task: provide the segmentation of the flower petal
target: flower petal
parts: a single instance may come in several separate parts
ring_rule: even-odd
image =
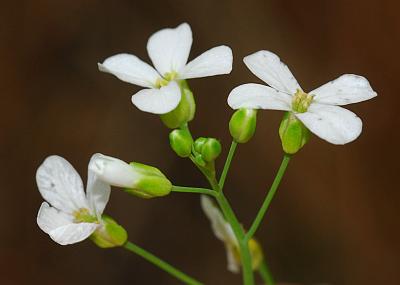
[[[264,50],[262,50],[245,57],[243,60],[246,65],[252,73],[272,87],[282,92],[292,95],[296,92],[296,90],[301,88],[297,81],[287,66],[287,65],[282,62],[278,56],[271,52]]]
[[[90,236],[97,228],[100,224],[92,223],[74,223],[57,228],[49,233],[50,236],[53,240],[61,245],[65,245],[77,243],[84,240]]]
[[[36,177],[38,188],[43,198],[47,201],[54,207],[67,213],[71,213],[82,208],[88,208],[88,204],[84,193],[82,181],[79,175],[69,162],[59,156],[54,155],[48,157],[37,170]]]
[[[110,185],[100,179],[95,171],[93,171],[94,165],[99,157],[103,156],[97,153],[92,156],[89,163],[88,168],[88,174],[87,189],[86,193],[88,201],[92,210],[97,216],[99,221],[103,212],[109,200],[111,189]]]
[[[169,28],[163,29],[153,34],[149,39],[147,45],[147,51],[155,67],[162,76],[169,72],[175,71],[179,73],[186,64],[188,59],[192,43],[192,32],[190,27],[186,22],[173,29]]]
[[[136,184],[139,178],[140,178],[140,174],[135,171],[134,167],[123,161],[117,158],[100,154],[93,155],[93,157],[89,166],[89,170],[97,175],[99,179],[100,179],[111,185],[119,187],[129,188],[133,188]]]
[[[50,206],[47,202],[43,202],[39,210],[37,217],[37,223],[40,228],[46,233],[48,234],[53,230],[59,227],[67,225],[73,223],[73,216],[65,213],[55,208]]]
[[[261,109],[282,110],[286,111],[291,109],[291,102],[292,98],[291,96],[267,86],[253,83],[241,85],[233,89],[230,93],[228,97],[228,104],[231,108],[236,109],[242,108],[257,109]]]
[[[226,245],[225,248],[227,256],[227,270],[233,273],[239,273],[241,265],[237,257],[235,256],[239,253],[235,253],[235,247],[231,245]]]
[[[122,53],[110,57],[105,60],[102,64],[100,62],[98,65],[100,71],[112,74],[121,80],[129,83],[143,87],[147,87],[152,88],[160,77],[158,73],[153,67],[141,60],[137,57],[130,54]]]
[[[304,113],[295,114],[305,125],[313,133],[323,139],[333,144],[346,144],[356,139],[360,134],[362,130],[362,121],[356,114],[346,109],[337,106],[333,106],[315,103],[312,103],[308,109],[308,111]]]
[[[182,79],[197,78],[217,75],[224,74],[228,74],[231,72],[232,68],[233,57],[231,48],[227,46],[219,46],[211,49],[203,53],[199,56],[187,64],[182,70],[178,76]]]
[[[222,241],[225,241],[227,234],[227,230],[226,225],[227,223],[222,215],[220,211],[214,203],[210,198],[204,195],[201,195],[201,205],[204,212],[210,221],[213,232],[218,239]]]
[[[240,271],[240,265],[238,259],[239,257],[237,252],[235,252],[235,248],[237,251],[238,244],[237,240],[229,223],[227,223],[218,207],[215,204],[212,199],[204,195],[201,195],[201,205],[204,212],[210,221],[213,232],[216,237],[224,243],[227,255],[227,267],[229,271],[236,273]]]
[[[362,101],[368,100],[378,95],[371,87],[367,79],[361,76],[356,75],[352,74],[345,74],[334,80],[325,84],[314,90],[310,92],[311,95],[315,95],[314,100],[319,103],[334,105],[344,105],[361,102]]]
[[[132,103],[138,108],[143,111],[156,114],[164,114],[169,112],[175,109],[179,103],[181,98],[181,94],[180,89],[178,85],[175,81],[171,81],[167,86],[162,87],[159,89],[144,89],[138,92],[132,96]]]

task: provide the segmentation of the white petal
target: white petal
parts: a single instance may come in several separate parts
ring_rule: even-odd
[[[152,88],[160,77],[158,73],[153,67],[141,60],[137,57],[133,55],[124,53],[112,56],[108,58],[101,64],[99,62],[98,66],[100,71],[109,73],[114,75],[121,80],[139,86]]]
[[[236,109],[242,108],[257,109],[261,109],[282,110],[286,111],[291,109],[291,102],[292,98],[291,96],[267,86],[253,83],[241,85],[233,89],[230,93],[228,97],[228,104],[231,108]]]
[[[82,181],[79,175],[69,162],[59,156],[54,155],[48,157],[37,170],[36,177],[38,188],[43,198],[47,201],[54,207],[67,213],[71,213],[81,208],[88,208],[88,204],[84,193]]]
[[[225,241],[227,235],[226,228],[226,222],[220,211],[214,203],[213,200],[208,197],[204,195],[201,195],[201,205],[204,212],[208,218],[210,220],[212,229],[215,235],[219,240],[224,241]]]
[[[280,91],[293,95],[296,91],[296,90],[301,88],[297,81],[287,66],[287,65],[282,62],[278,56],[271,52],[262,50],[245,57],[243,60],[246,65],[252,73],[272,87]]]
[[[237,240],[230,225],[226,221],[223,216],[221,212],[212,199],[204,195],[201,195],[201,205],[204,212],[209,219],[211,223],[212,230],[216,237],[224,243],[227,255],[227,266],[228,270],[235,273],[239,272],[240,268],[240,264],[238,262],[237,257],[235,253],[235,248],[237,249],[238,245]]]
[[[357,115],[350,111],[340,107],[321,104],[316,103],[312,103],[307,112],[296,114],[296,115],[305,125],[313,133],[323,139],[333,144],[346,144],[356,139],[360,134],[362,130],[362,121]]]
[[[153,64],[160,74],[164,76],[166,73],[174,71],[179,73],[186,64],[188,59],[192,43],[192,32],[190,26],[186,23],[184,23],[173,29],[169,28],[163,29],[153,34],[149,39],[147,45],[147,50]]]
[[[175,81],[171,81],[167,86],[162,87],[159,89],[144,89],[138,92],[132,96],[132,103],[138,108],[143,111],[156,114],[164,114],[169,112],[175,109],[179,103],[181,98],[181,94],[180,89],[178,85]]]
[[[319,103],[334,105],[345,105],[359,102],[371,99],[377,95],[377,93],[373,91],[367,79],[361,76],[350,74],[345,74],[334,80],[325,84],[318,88],[310,92],[311,95],[315,95],[314,100]]]
[[[89,237],[96,229],[100,225],[93,223],[74,223],[57,228],[49,233],[50,236],[53,240],[61,245],[65,245],[72,244],[82,241]]]
[[[100,219],[105,207],[109,200],[111,189],[110,185],[99,178],[97,174],[93,169],[95,166],[97,159],[103,155],[100,154],[94,154],[91,158],[88,167],[87,193],[86,193],[91,209],[96,214],[100,221]]]
[[[99,179],[111,185],[119,187],[134,188],[135,184],[140,176],[134,169],[134,168],[127,163],[119,159],[112,157],[100,154],[95,154],[92,158],[91,162],[89,166],[89,171],[95,173]]]
[[[228,74],[231,72],[232,68],[233,57],[231,48],[227,46],[219,46],[211,49],[205,52],[187,64],[180,73],[179,77],[183,79],[195,78],[211,76],[223,74]]]
[[[73,223],[73,216],[65,213],[55,208],[50,206],[47,202],[43,202],[39,210],[37,217],[37,223],[40,228],[45,232],[48,233],[57,228],[63,226]]]
[[[241,263],[240,265],[239,261],[236,256],[238,254],[236,253],[235,255],[235,247],[231,245],[229,246],[225,246],[227,257],[227,267],[228,271],[235,273],[239,273],[240,271]]]

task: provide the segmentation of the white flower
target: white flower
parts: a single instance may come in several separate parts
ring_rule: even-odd
[[[241,85],[232,90],[228,98],[228,105],[234,109],[244,108],[255,109],[266,109],[290,111],[312,132],[321,138],[333,144],[345,144],[354,140],[360,135],[362,128],[362,121],[354,113],[339,106],[368,100],[376,96],[367,79],[361,76],[350,74],[345,74],[334,80],[323,85],[307,94],[302,89],[286,65],[280,61],[278,56],[268,51],[259,51],[244,58],[244,62],[251,71],[271,87],[253,83]]]
[[[128,54],[117,54],[106,59],[99,67],[100,71],[111,73],[121,80],[136,85],[147,88],[140,91],[131,97],[134,105],[143,111],[158,114],[164,114],[169,112],[176,108],[181,99],[181,95],[179,87],[175,80],[204,77],[230,73],[232,69],[232,52],[230,48],[226,46],[221,46],[215,47],[205,52],[187,64],[192,42],[192,32],[190,26],[186,23],[184,23],[173,29],[163,29],[153,34],[149,39],[147,45],[147,50],[150,58],[155,68],[144,62],[134,55]]]
[[[209,219],[211,223],[212,229],[216,237],[224,243],[227,255],[227,267],[229,271],[236,273],[240,272],[240,262],[239,247],[238,242],[229,223],[225,220],[222,214],[219,209],[209,197],[202,195],[201,198],[201,205],[204,212]]]
[[[98,179],[96,174],[90,170],[91,163],[97,158],[98,154],[93,155],[89,164],[87,187],[86,196],[85,194],[82,181],[79,175],[69,162],[59,156],[51,156],[47,158],[37,170],[36,177],[38,188],[42,196],[47,202],[43,202],[39,210],[37,218],[37,222],[40,228],[49,235],[56,242],[62,245],[77,243],[87,238],[97,229],[102,226],[101,215],[109,199],[110,193],[110,186]]]

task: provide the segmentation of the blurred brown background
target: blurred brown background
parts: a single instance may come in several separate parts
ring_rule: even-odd
[[[292,162],[265,221],[257,234],[277,280],[307,284],[400,284],[398,155],[400,90],[398,77],[400,34],[399,6],[397,1],[260,1],[48,1],[4,1],[0,12],[1,102],[0,124],[1,186],[0,284],[179,284],[176,280],[139,258],[120,249],[100,250],[88,241],[72,246],[60,247],[37,227],[35,218],[42,199],[37,191],[34,177],[36,169],[47,155],[58,154],[68,159],[86,180],[87,163],[92,153],[99,152],[160,167],[177,185],[206,186],[206,182],[188,161],[175,157],[168,144],[168,132],[156,116],[138,111],[130,102],[130,96],[139,89],[98,71],[96,63],[117,52],[131,52],[148,61],[145,47],[149,35],[164,27],[174,27],[184,21],[191,23],[194,36],[191,58],[216,45],[227,44],[234,50],[234,68],[231,75],[192,80],[191,85],[197,99],[198,113],[191,127],[195,135],[219,137],[224,145],[224,157],[230,142],[227,125],[232,112],[226,104],[226,97],[234,86],[247,82],[259,82],[241,62],[244,56],[261,49],[273,50],[287,63],[305,90],[310,90],[345,73],[365,75],[379,95],[375,100],[350,106],[364,121],[364,130],[359,140],[345,146],[334,146],[314,137]],[[211,233],[208,221],[201,212],[197,195],[174,194],[162,199],[140,200],[115,189],[106,211],[128,229],[131,240],[150,250],[208,284],[240,284],[241,277],[227,273],[224,249]],[[228,195],[244,224],[249,225],[279,165],[282,154],[277,129],[282,113],[260,111],[256,136],[249,143],[239,147],[227,183]]]

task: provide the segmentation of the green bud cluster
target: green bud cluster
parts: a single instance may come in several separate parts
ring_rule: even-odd
[[[310,132],[304,125],[301,121],[297,119],[295,115],[291,112],[286,112],[281,122],[279,129],[279,133],[281,140],[283,150],[288,154],[293,154],[299,151],[308,141],[310,137]]]
[[[190,121],[194,118],[196,107],[194,97],[188,85],[186,80],[180,80],[178,83],[180,87],[181,93],[181,100],[177,107],[173,110],[167,113],[159,116],[163,123],[169,128],[173,129],[178,128],[183,125]]]
[[[139,179],[135,184],[133,188],[125,188],[125,191],[133,195],[137,196],[141,198],[152,198],[157,197],[164,196],[169,194],[172,188],[172,184],[161,171],[154,167],[135,162],[131,162],[130,166],[134,168],[135,172],[139,175]]]
[[[103,214],[101,225],[89,238],[98,246],[102,248],[110,248],[124,245],[127,240],[128,236],[126,230],[110,217]]]
[[[196,154],[195,156],[196,162],[200,165],[204,166],[208,163],[214,162],[216,158],[221,154],[222,148],[220,143],[217,139],[213,138],[209,138],[201,137],[194,142],[194,150]]]
[[[229,127],[230,133],[236,143],[245,143],[249,141],[253,136],[255,132],[256,128],[256,120],[257,110],[251,109],[247,109],[243,108],[238,110],[233,114],[229,123]]]

